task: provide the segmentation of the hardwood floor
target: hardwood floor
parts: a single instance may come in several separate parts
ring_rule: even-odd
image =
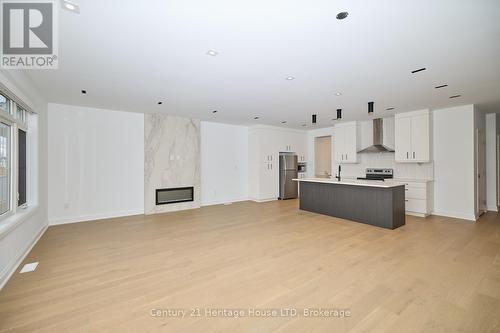
[[[40,261],[37,271],[31,273],[15,274],[0,294],[0,332],[6,332],[295,332],[500,332],[500,214],[487,213],[476,223],[441,217],[419,218],[407,216],[407,225],[393,231],[297,210],[297,200],[262,203],[244,202],[226,206],[213,206],[195,210],[151,216],[138,216],[50,227],[23,263]],[[296,317],[287,316],[230,318],[205,316],[204,308],[234,309],[297,308],[299,312]],[[180,318],[151,316],[152,309],[180,309],[200,308],[202,316]],[[349,317],[305,317],[299,311],[307,308],[345,309],[351,312]]]

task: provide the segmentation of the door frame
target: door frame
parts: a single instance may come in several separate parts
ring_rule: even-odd
[[[476,215],[479,217],[487,211],[487,206],[485,202],[487,193],[486,187],[486,132],[480,128],[476,128],[476,172],[475,176],[476,180]],[[483,157],[481,158],[480,150],[482,146]],[[483,168],[480,168],[481,159]],[[481,186],[484,184],[485,186]]]

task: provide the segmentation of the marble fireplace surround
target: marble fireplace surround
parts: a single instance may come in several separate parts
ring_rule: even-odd
[[[144,206],[145,214],[153,214],[188,209],[199,208],[201,204],[200,141],[200,121],[196,119],[186,118],[161,114],[145,114],[144,123],[144,156],[145,160],[144,167],[144,197],[145,201]],[[194,186],[194,201],[186,202],[156,205],[156,189],[183,187]]]

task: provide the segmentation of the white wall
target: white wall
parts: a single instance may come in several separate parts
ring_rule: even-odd
[[[240,126],[209,122],[201,122],[201,194],[202,205],[208,205],[239,201],[248,199],[248,128],[244,126]]]
[[[48,217],[51,225],[127,215],[140,214],[144,212],[144,114],[115,111],[57,104],[48,104],[48,130],[49,158]]]
[[[22,261],[31,248],[46,229],[47,225],[47,108],[46,102],[22,71],[6,71],[0,70],[0,84],[9,90],[39,115],[33,118],[34,122],[29,126],[28,141],[28,203],[30,207],[25,211],[19,211],[14,218],[14,224],[2,219],[0,223],[0,289],[4,285]]]
[[[498,211],[497,201],[497,149],[496,145],[498,129],[497,126],[497,119],[498,115],[494,113],[486,115],[486,170],[487,192],[487,206],[488,210],[493,211]]]
[[[467,105],[433,111],[433,140],[434,162],[434,213],[440,215],[475,220],[475,183],[474,170],[475,166],[474,155],[474,105]]]

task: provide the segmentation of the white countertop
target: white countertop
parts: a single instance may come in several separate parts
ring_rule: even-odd
[[[302,179],[293,179],[293,181],[304,182],[313,182],[322,183],[335,184],[344,185],[361,186],[372,187],[387,188],[391,188],[404,185],[397,183],[391,182],[377,181],[369,180],[371,181],[361,180],[343,180],[339,181],[335,179],[325,178],[304,178]]]
[[[422,179],[402,178],[391,178],[393,179],[389,179],[386,181],[397,182],[417,182],[422,183],[433,182],[433,180],[431,179]],[[364,175],[362,176],[342,176],[342,179],[345,179],[349,181],[353,180],[357,180],[358,177],[365,177]]]

